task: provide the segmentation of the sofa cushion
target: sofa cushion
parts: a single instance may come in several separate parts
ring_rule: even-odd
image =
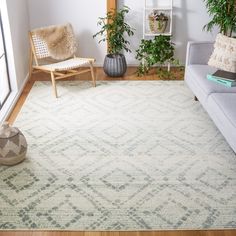
[[[213,74],[216,70],[216,69],[207,65],[192,65],[188,66],[186,70],[187,70],[188,76],[192,76],[197,85],[203,90],[206,96],[208,96],[212,93],[236,93],[236,87],[229,88],[222,85],[216,83],[207,79],[207,74]]]
[[[209,65],[222,70],[228,71],[234,73],[236,73],[236,39],[231,37],[228,37],[224,35],[220,34],[218,34],[216,38],[216,41],[214,46],[214,50],[212,55],[208,63]]]
[[[234,150],[236,153],[236,93],[212,93],[208,98],[207,104],[208,106],[208,112],[215,123],[227,140],[228,142]]]

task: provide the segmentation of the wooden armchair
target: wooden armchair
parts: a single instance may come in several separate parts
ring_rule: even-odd
[[[76,57],[76,55],[68,59],[49,64],[40,64],[41,59],[46,59],[50,58],[50,55],[47,44],[43,39],[34,34],[34,31],[29,32],[30,46],[30,59],[29,72],[29,76],[31,79],[32,73],[36,73],[42,71],[50,74],[54,93],[54,94],[57,99],[58,95],[56,85],[56,81],[62,79],[88,72],[92,72],[91,73],[92,80],[94,87],[96,86],[96,81],[93,64],[96,60],[92,58],[84,58]]]

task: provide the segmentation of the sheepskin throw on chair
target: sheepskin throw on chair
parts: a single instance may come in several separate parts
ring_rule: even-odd
[[[69,24],[57,26],[53,26],[42,28],[37,29],[33,31],[34,34],[45,42],[48,48],[49,53],[51,58],[58,60],[64,60],[73,56],[75,53],[77,49],[77,45],[72,26],[68,23]]]

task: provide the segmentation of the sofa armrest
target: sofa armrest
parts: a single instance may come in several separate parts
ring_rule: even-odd
[[[196,64],[207,65],[208,63],[208,61],[213,51],[214,47],[214,42],[189,42],[187,48],[186,66]]]

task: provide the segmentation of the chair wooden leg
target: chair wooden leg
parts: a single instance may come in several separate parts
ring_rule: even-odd
[[[90,67],[91,73],[92,78],[94,87],[96,87],[96,77],[94,72],[94,68],[92,63],[90,63]]]
[[[51,77],[53,89],[55,97],[58,98],[57,90],[56,85],[55,77],[53,72],[51,72]]]
[[[33,54],[31,49],[30,48],[29,59],[29,79],[31,79],[32,75],[33,67],[32,69],[33,63]]]

